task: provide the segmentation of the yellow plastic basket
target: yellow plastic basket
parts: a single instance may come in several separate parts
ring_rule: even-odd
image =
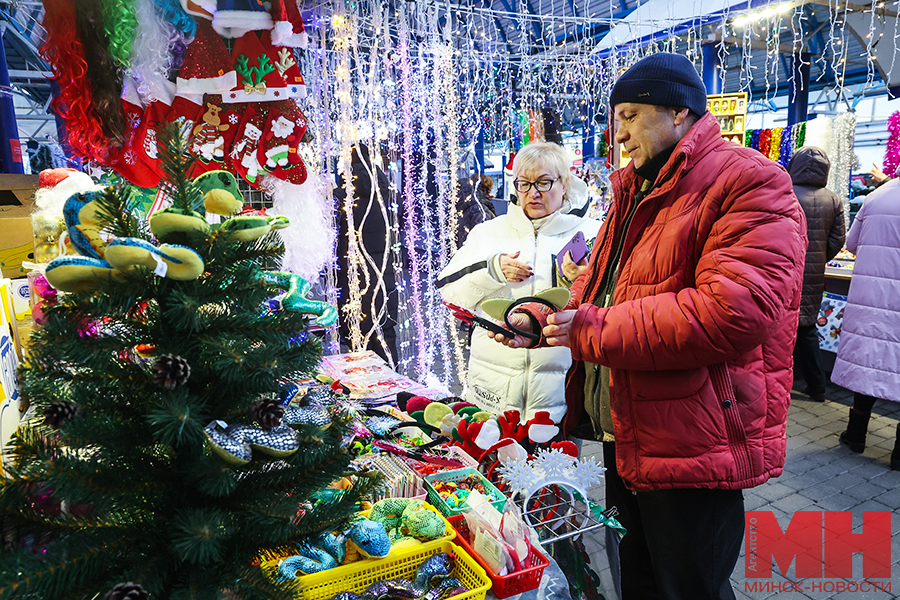
[[[301,577],[302,589],[296,597],[299,600],[326,600],[342,592],[352,592],[360,595],[370,584],[378,581],[401,578],[414,580],[417,567],[429,557],[440,552],[446,552],[456,557],[456,565],[452,575],[460,580],[469,591],[452,597],[453,600],[484,600],[491,586],[491,582],[483,568],[462,548],[447,540],[435,545],[420,546],[400,551],[384,559],[362,562]],[[341,570],[340,576],[335,572]]]
[[[419,549],[444,541],[452,541],[457,536],[457,532],[455,528],[438,509],[425,501],[422,507],[440,515],[445,524],[445,535],[437,539],[424,542],[415,548]],[[336,569],[340,569],[350,563],[354,563],[362,561],[369,561],[384,560],[392,558],[392,554],[382,559],[372,558],[370,559],[362,558],[354,543],[347,543],[347,555],[343,563]],[[359,514],[367,518],[370,510],[360,511]],[[339,577],[342,572],[337,572]]]
[[[423,507],[441,516],[445,526],[445,535],[435,540],[431,540],[409,548],[393,550],[386,558],[362,558],[354,543],[347,543],[347,554],[343,563],[336,567],[319,573],[299,576],[297,579],[301,586],[306,587],[307,582],[323,575],[327,575],[337,581],[341,581],[350,573],[375,564],[394,561],[397,557],[405,556],[409,551],[422,552],[440,544],[454,540],[457,535],[457,531],[441,513],[433,506],[425,502]],[[280,560],[276,559],[261,562],[261,567],[273,579],[278,579],[277,570]],[[367,517],[370,511],[366,509],[358,514]]]

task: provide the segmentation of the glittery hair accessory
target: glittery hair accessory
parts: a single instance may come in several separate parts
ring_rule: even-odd
[[[533,460],[518,458],[510,460],[498,468],[501,479],[506,483],[512,495],[519,494],[528,506],[532,497],[546,487],[553,485],[557,485],[571,492],[576,492],[586,501],[588,497],[586,492],[593,485],[601,481],[605,468],[597,465],[594,459],[579,460],[565,453],[559,448],[541,449]]]

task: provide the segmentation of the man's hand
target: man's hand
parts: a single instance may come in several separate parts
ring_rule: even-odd
[[[533,271],[531,266],[525,263],[515,260],[520,254],[519,250],[513,254],[501,254],[499,260],[502,273],[508,282],[521,282],[533,275]]]
[[[563,346],[570,347],[571,340],[570,333],[576,310],[564,310],[549,315],[547,319],[548,323],[543,329],[543,334],[548,345],[553,346]]]
[[[572,259],[571,251],[566,251],[562,264],[562,272],[569,281],[574,282],[588,267],[588,262],[587,257],[583,258],[581,262],[575,263]]]
[[[516,335],[513,339],[508,338],[501,334],[496,334],[488,329],[487,335],[496,341],[511,348],[526,348],[533,344],[533,342],[520,335]],[[509,316],[509,322],[519,330],[530,332],[532,331],[531,320],[527,315],[523,314],[514,313]]]

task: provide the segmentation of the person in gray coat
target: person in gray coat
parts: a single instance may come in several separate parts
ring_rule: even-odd
[[[842,202],[838,196],[826,188],[831,163],[823,149],[812,146],[804,146],[796,151],[787,167],[792,180],[794,191],[805,213],[807,222],[809,243],[806,254],[798,331],[794,352],[794,366],[806,383],[805,393],[814,401],[824,401],[826,381],[821,352],[819,346],[816,323],[825,283],[825,266],[843,247],[845,240],[845,227]]]

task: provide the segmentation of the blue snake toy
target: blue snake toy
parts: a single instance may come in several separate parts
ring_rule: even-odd
[[[455,567],[455,559],[452,555],[445,553],[438,553],[433,555],[420,564],[416,572],[416,577],[414,581],[403,579],[394,579],[379,581],[370,584],[361,595],[350,592],[342,592],[329,600],[387,600],[391,599],[428,600],[442,600],[468,591],[457,578],[450,576]]]
[[[348,539],[356,544],[361,554],[367,558],[383,558],[389,554],[391,547],[390,540],[382,525],[362,518],[354,523],[344,533],[337,534],[330,532],[324,533],[309,541],[301,542],[297,547],[299,555],[286,558],[279,564],[278,571],[282,579],[294,579],[300,575],[314,573],[330,569],[339,565],[346,558],[346,543]]]

